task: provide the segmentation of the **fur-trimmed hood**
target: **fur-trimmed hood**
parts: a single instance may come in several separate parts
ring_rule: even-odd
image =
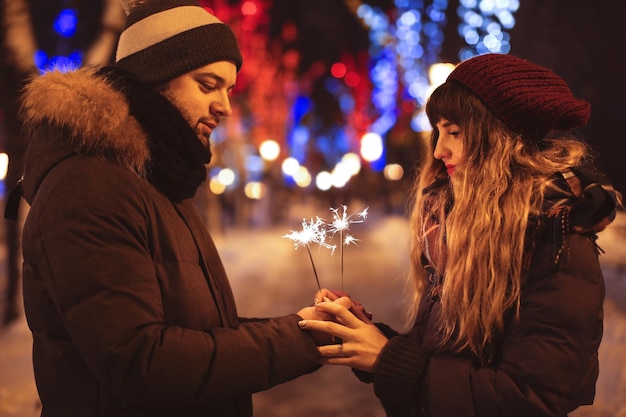
[[[25,186],[39,184],[45,175],[56,163],[72,154],[92,156],[110,160],[141,176],[145,176],[145,168],[150,156],[147,136],[138,122],[130,113],[128,101],[122,93],[114,88],[103,77],[96,74],[97,68],[85,68],[63,74],[56,70],[34,78],[25,87],[22,98],[21,115],[26,134],[28,147],[26,168],[24,178]],[[60,155],[59,148],[65,149],[65,155]],[[29,155],[35,155],[39,159],[35,162]]]

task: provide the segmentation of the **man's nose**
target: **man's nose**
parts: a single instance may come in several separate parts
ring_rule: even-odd
[[[220,117],[229,117],[232,113],[232,109],[229,95],[225,92],[218,101],[213,102],[211,108],[212,112],[216,113]]]

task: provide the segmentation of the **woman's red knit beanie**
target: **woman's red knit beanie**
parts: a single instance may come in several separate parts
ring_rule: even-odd
[[[504,54],[483,54],[461,62],[446,80],[460,83],[473,92],[486,106],[498,118],[514,131],[529,140],[540,140],[551,130],[568,131],[585,125],[590,117],[590,105],[587,101],[574,97],[567,83],[552,71],[523,59]]]

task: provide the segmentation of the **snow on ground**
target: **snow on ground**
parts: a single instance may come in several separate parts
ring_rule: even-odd
[[[306,249],[295,249],[291,241],[281,237],[292,229],[300,230],[299,219],[291,218],[285,225],[258,229],[228,229],[215,237],[233,288],[241,317],[263,317],[288,314],[310,304],[317,287]],[[404,285],[408,267],[407,253],[408,233],[406,219],[395,216],[380,216],[370,209],[370,216],[365,224],[353,224],[351,232],[360,241],[344,248],[344,289],[374,313],[374,318],[398,328],[403,327]],[[599,238],[599,244],[606,252],[601,258],[607,289],[604,338],[600,350],[601,367],[595,404],[572,413],[573,417],[626,417],[626,244],[626,214],[620,213],[616,221]],[[358,382],[348,369],[341,367],[325,367],[316,372],[254,395],[255,417],[306,417],[310,416],[341,417],[383,417],[384,413],[370,386]],[[0,417],[32,417],[40,414],[30,359],[30,335],[23,317],[0,333]],[[337,250],[331,257],[327,251],[314,249],[312,253],[322,286],[336,289],[341,287],[339,256]],[[290,210],[301,215],[303,208],[295,207]]]

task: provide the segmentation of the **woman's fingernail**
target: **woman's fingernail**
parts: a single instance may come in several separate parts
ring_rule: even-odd
[[[326,302],[330,302],[331,301],[328,297],[324,297],[324,301]]]
[[[302,320],[298,322],[299,327],[301,328],[305,328],[306,324],[306,321],[304,320]]]

